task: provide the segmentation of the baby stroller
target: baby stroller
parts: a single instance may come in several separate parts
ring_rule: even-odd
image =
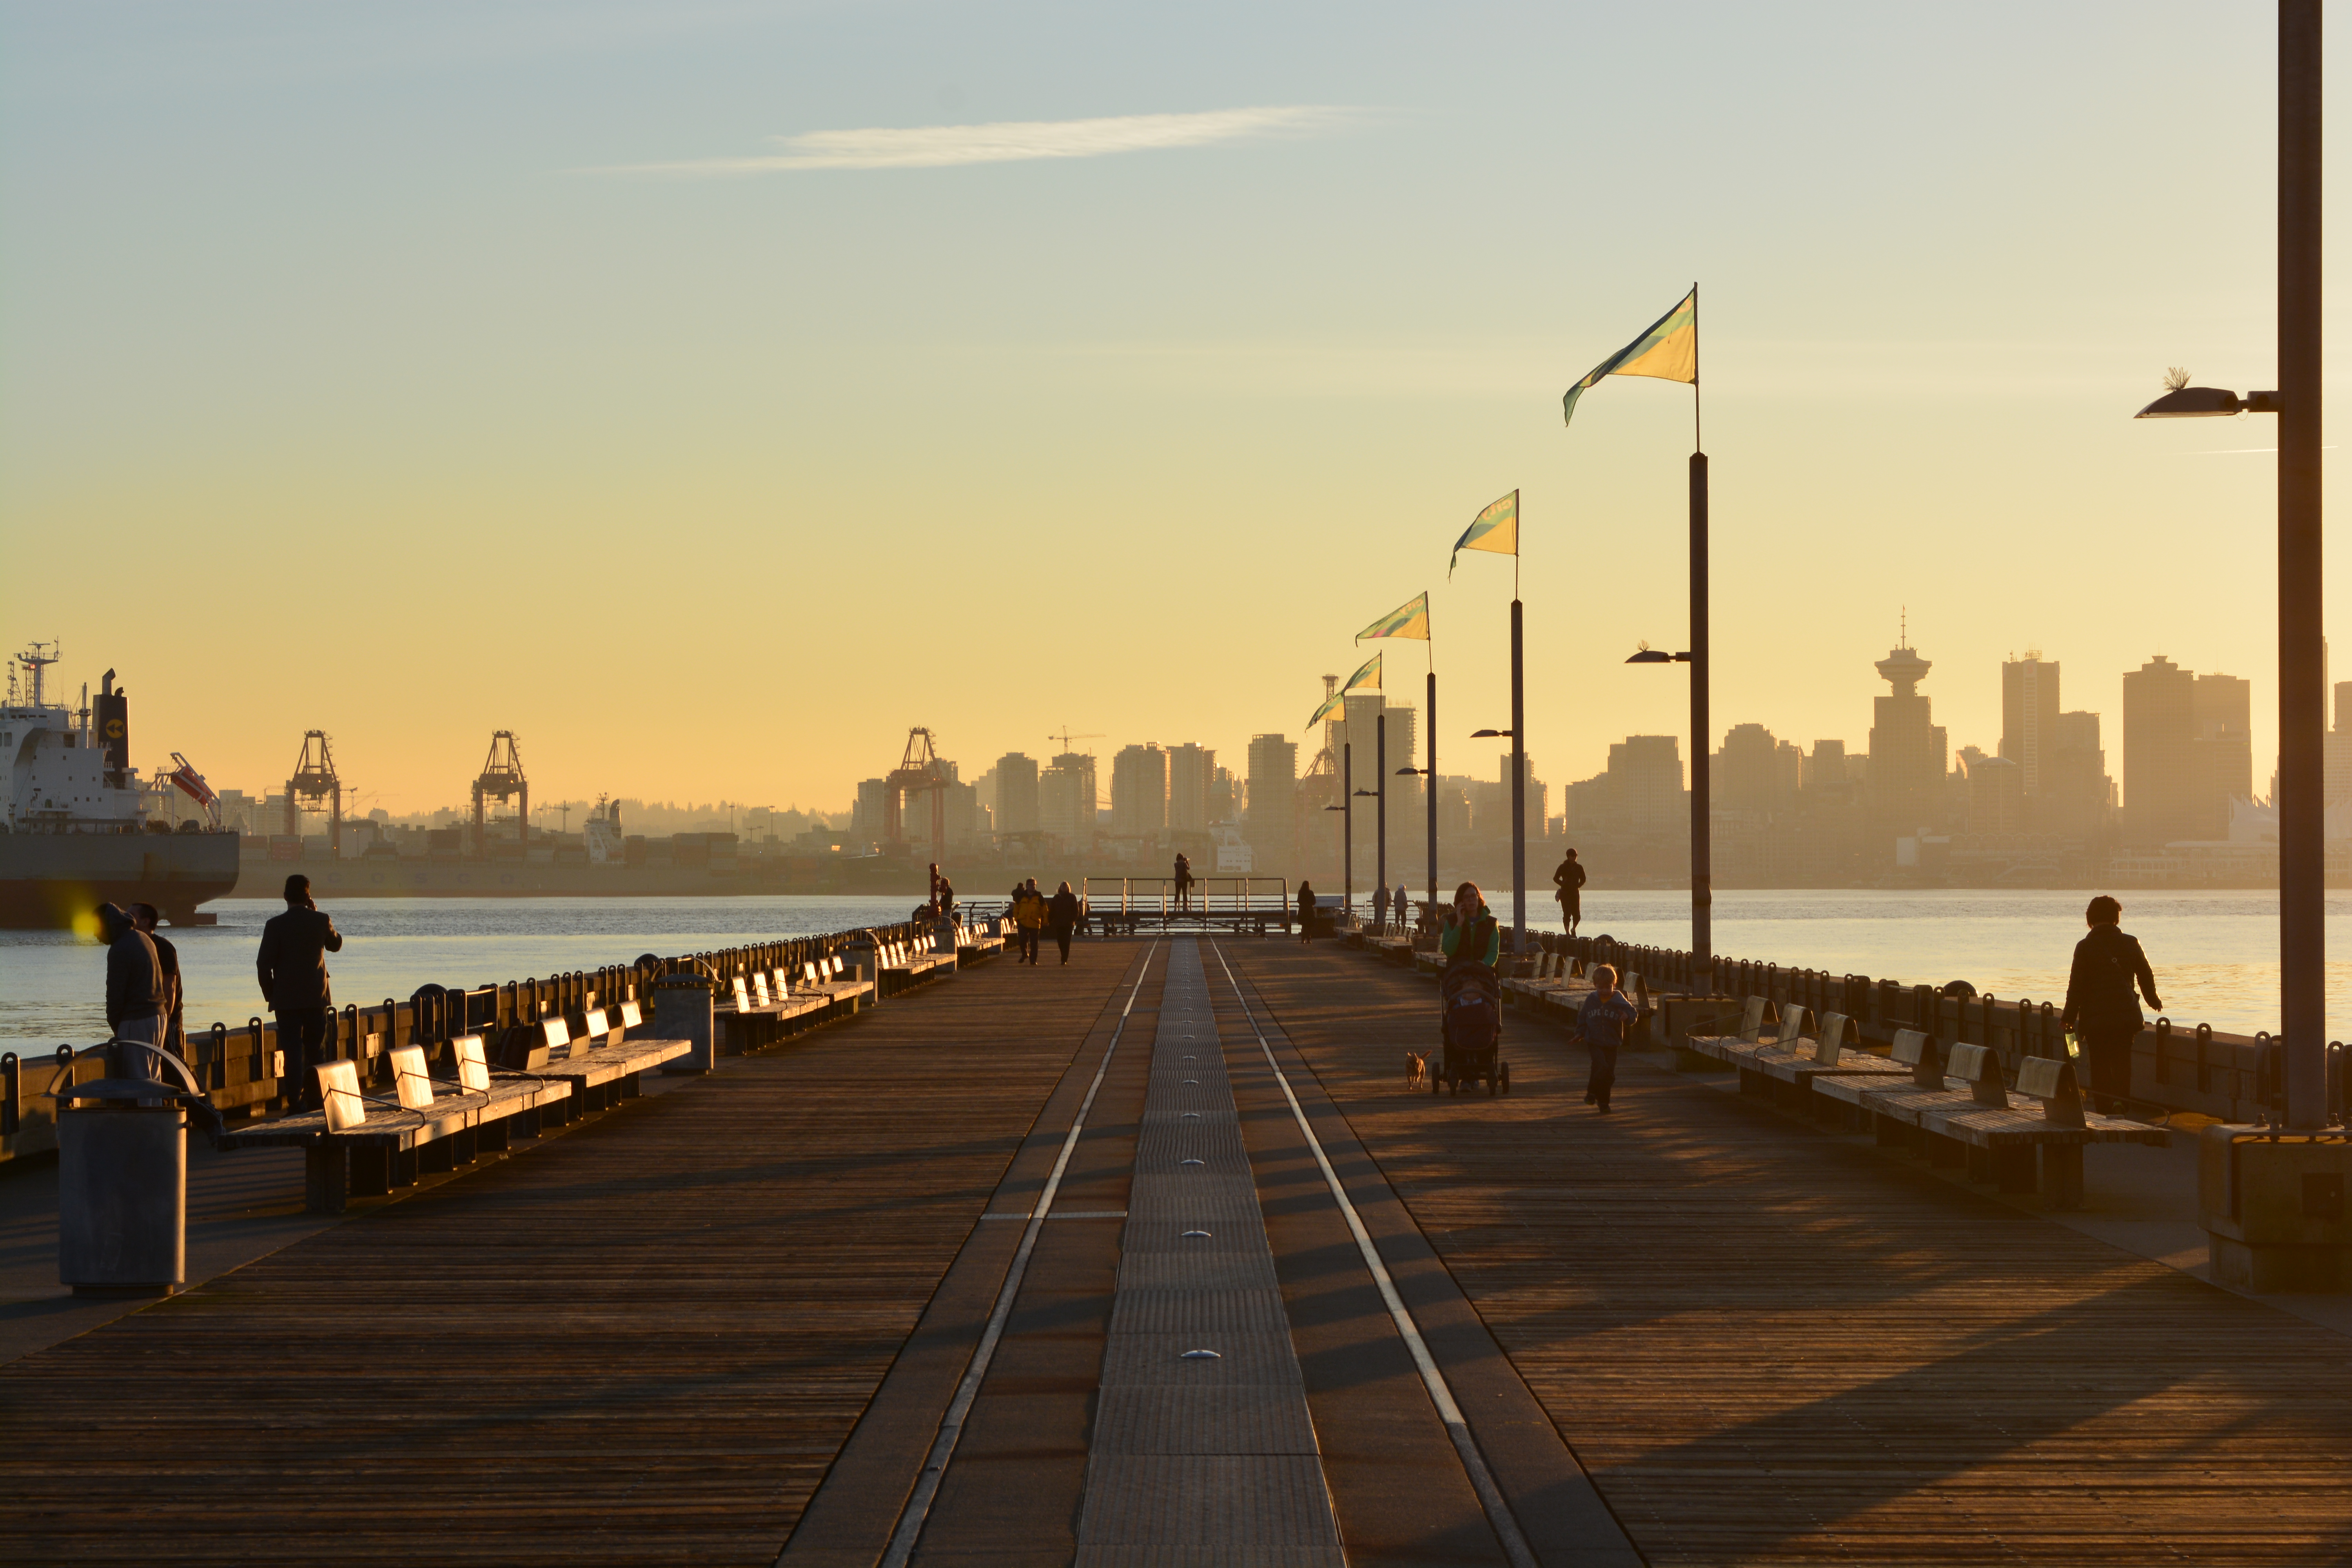
[[[1439,980],[1441,1046],[1430,1078],[1433,1096],[1449,1087],[1457,1097],[1464,1084],[1484,1082],[1490,1096],[1509,1093],[1509,1068],[1501,1053],[1501,987],[1496,969],[1472,958],[1448,963]]]

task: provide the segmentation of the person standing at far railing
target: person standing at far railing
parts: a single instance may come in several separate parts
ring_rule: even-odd
[[[2063,1030],[2079,1036],[2089,1071],[2095,1108],[2100,1113],[2118,1114],[2131,1089],[2130,1060],[2132,1043],[2145,1022],[2134,994],[2135,984],[2151,1009],[2163,1011],[2149,963],[2137,940],[2120,931],[2121,904],[2110,896],[2094,897],[2086,909],[2087,935],[2075,945],[2061,1023]]]
[[[1297,893],[1297,907],[1302,944],[1310,942],[1316,906],[1316,896],[1309,883],[1302,879]]]
[[[1373,898],[1373,931],[1376,935],[1384,930],[1388,914],[1390,897],[1388,889],[1383,885],[1376,887]]]

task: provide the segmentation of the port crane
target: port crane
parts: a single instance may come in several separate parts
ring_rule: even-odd
[[[901,763],[885,777],[883,837],[887,844],[903,842],[902,805],[907,797],[928,793],[930,798],[930,858],[936,862],[945,857],[945,811],[949,777],[936,752],[932,731],[921,726],[910,729]]]
[[[504,730],[494,731],[484,766],[472,785],[472,842],[475,858],[488,857],[486,802],[494,797],[503,805],[509,799],[519,797],[516,822],[520,839],[527,844],[529,829],[529,790],[514,733]]]
[[[288,837],[299,838],[303,810],[326,810],[330,816],[330,851],[340,858],[343,791],[331,757],[329,738],[322,730],[307,731],[297,766],[286,787],[285,829]]]

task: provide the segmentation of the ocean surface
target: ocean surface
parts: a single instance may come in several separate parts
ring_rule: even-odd
[[[421,984],[476,985],[680,952],[905,920],[904,898],[782,896],[708,899],[359,900],[327,906],[347,942],[329,962],[338,1003],[370,1005],[407,996]],[[2087,895],[2065,891],[1727,890],[1716,898],[1715,949],[1728,956],[1931,984],[1962,978],[2001,997],[2059,1001]],[[2169,1017],[2241,1033],[2276,1027],[2278,967],[2275,894],[2136,892],[2125,899],[2125,925],[2147,949]],[[103,952],[94,940],[66,932],[0,931],[0,1039],[21,1050],[103,1038]],[[219,1020],[236,1026],[262,1009],[252,962],[262,923],[284,906],[278,900],[225,900],[209,905],[219,925],[165,930],[182,955],[191,1032]],[[1688,944],[1686,893],[1586,889],[1584,933],[1665,946]],[[2352,1038],[2352,896],[2329,900],[2330,1035]],[[1541,928],[1559,930],[1554,903],[1530,895]],[[1508,921],[1508,890],[1489,896]]]

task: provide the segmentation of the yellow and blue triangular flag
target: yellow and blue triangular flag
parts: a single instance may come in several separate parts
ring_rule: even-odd
[[[1428,594],[1424,593],[1377,620],[1357,635],[1357,639],[1389,637],[1430,640]]]
[[[1516,489],[1482,510],[1457,542],[1449,563],[1449,577],[1460,552],[1466,549],[1517,555],[1519,491]]]
[[[1580,394],[1608,375],[1636,375],[1696,384],[1698,379],[1696,328],[1696,285],[1687,297],[1637,338],[1588,374],[1563,395],[1564,425],[1571,419]]]

